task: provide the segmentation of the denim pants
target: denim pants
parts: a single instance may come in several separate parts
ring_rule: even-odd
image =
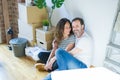
[[[58,70],[67,70],[74,69],[83,68],[87,68],[86,64],[85,64],[81,61],[80,61],[71,55],[71,54],[64,50],[59,48],[60,49],[57,49],[55,56],[56,54],[56,56],[58,67],[57,71]],[[52,80],[51,77],[51,73],[50,73],[43,79],[46,80]]]
[[[38,55],[39,58],[41,63],[47,64],[46,63],[51,52],[40,52]]]
[[[57,48],[56,55],[55,53],[56,57],[58,66],[58,70],[67,70],[74,69],[83,68],[87,68],[86,64],[85,64],[81,61],[79,60],[74,57],[72,56],[74,55],[72,55],[66,51],[60,48],[58,50]]]

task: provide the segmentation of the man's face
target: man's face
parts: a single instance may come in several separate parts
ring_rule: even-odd
[[[76,20],[72,22],[72,29],[75,35],[75,36],[80,37],[83,30],[84,25],[81,25],[80,21],[78,20]]]

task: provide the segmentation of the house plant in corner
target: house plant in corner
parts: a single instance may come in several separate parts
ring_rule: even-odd
[[[55,8],[60,8],[64,2],[64,0],[51,0],[52,6],[50,7],[50,11],[47,5],[47,1],[45,0],[34,0],[33,2],[35,6],[36,6],[40,9],[45,8],[47,9],[48,15],[49,26],[52,27],[51,19],[53,12]]]
[[[45,18],[42,22],[43,28],[43,30],[48,31],[49,27],[49,21],[46,19]]]

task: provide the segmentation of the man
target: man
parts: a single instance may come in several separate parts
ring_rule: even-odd
[[[72,29],[76,37],[75,47],[70,51],[68,52],[62,49],[58,49],[56,52],[56,54],[55,54],[58,66],[58,70],[67,70],[81,68],[86,68],[90,66],[91,64],[92,52],[93,46],[92,48],[92,43],[90,38],[86,33],[85,31],[84,33],[84,28],[85,28],[83,19],[81,18],[74,18],[72,21]],[[50,75],[49,75],[43,80],[51,80],[50,77]]]

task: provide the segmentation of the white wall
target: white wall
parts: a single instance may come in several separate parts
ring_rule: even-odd
[[[55,10],[53,12],[51,20],[52,21],[52,25],[55,26],[56,26],[57,22],[62,18],[64,17],[69,18],[69,16],[66,9],[64,4],[60,7],[62,8],[55,8]],[[47,9],[51,9],[52,5],[51,0],[47,0],[47,5],[49,8]]]
[[[107,45],[109,41],[110,33],[112,29],[114,21],[116,15],[118,2],[120,0],[65,0],[65,5],[63,5],[61,9],[56,9],[54,12],[54,14],[52,18],[53,24],[56,25],[57,21],[62,17],[66,17],[70,19],[73,19],[75,17],[82,17],[84,19],[86,27],[86,29],[93,38],[94,42],[94,50],[95,48],[93,59],[93,65],[97,66],[101,66],[103,65],[103,61],[105,57],[106,45]]]

